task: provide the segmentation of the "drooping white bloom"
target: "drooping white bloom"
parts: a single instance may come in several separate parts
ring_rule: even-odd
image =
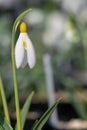
[[[16,66],[17,68],[21,68],[25,67],[26,63],[27,65],[27,62],[30,67],[31,68],[33,68],[35,64],[36,61],[35,52],[33,45],[27,33],[27,28],[25,22],[22,22],[20,26],[20,34],[15,47],[15,58]]]

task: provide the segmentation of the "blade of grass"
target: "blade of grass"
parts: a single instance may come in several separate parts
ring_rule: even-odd
[[[13,128],[12,127],[6,119],[7,118],[4,118],[0,116],[0,130],[13,130]]]
[[[28,97],[22,109],[20,114],[21,120],[21,126],[22,130],[23,130],[26,119],[29,109],[31,104],[32,98],[34,94],[34,92],[32,92]],[[17,130],[17,126],[16,124],[15,130]]]
[[[2,100],[3,106],[5,117],[8,121],[10,124],[10,119],[8,109],[6,98],[4,90],[4,88],[1,77],[0,75],[0,91]]]
[[[57,106],[60,100],[58,100],[49,108],[48,109],[40,119],[40,120],[36,122],[32,128],[32,130],[41,130],[45,123],[46,123],[50,116]]]

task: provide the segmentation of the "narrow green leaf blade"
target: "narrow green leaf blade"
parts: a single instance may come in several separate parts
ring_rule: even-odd
[[[25,121],[30,107],[33,95],[34,95],[34,92],[32,92],[28,97],[25,103],[21,112],[21,120],[22,130],[24,127]]]
[[[31,104],[32,98],[34,94],[34,92],[32,92],[28,97],[22,109],[20,115],[21,123],[21,127],[23,130],[24,126],[28,112]],[[15,127],[15,130],[17,130],[17,127]]]
[[[39,120],[36,120],[33,125],[32,130],[33,130],[36,125],[37,125],[38,121]]]
[[[41,120],[37,121],[37,124],[36,122],[32,128],[32,130],[41,130],[45,123],[46,123],[50,116],[57,106],[60,100],[58,100],[49,108],[48,109],[40,119]]]
[[[13,129],[10,124],[5,118],[1,117],[0,118],[0,130],[13,130]]]
[[[6,118],[9,122],[10,124],[10,120],[8,108],[7,104],[6,97],[3,84],[1,76],[0,77],[0,92],[2,100],[4,112]]]

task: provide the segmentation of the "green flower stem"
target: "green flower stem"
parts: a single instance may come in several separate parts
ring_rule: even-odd
[[[16,70],[15,61],[14,50],[15,36],[15,22],[13,27],[12,34],[12,46],[11,50],[12,48],[11,52],[12,50],[11,56],[12,54],[12,66],[13,72],[14,86],[15,100],[16,110],[17,124],[17,129],[20,130],[21,130],[21,124],[20,117],[20,113],[19,100],[18,90],[17,81],[17,77]]]
[[[8,110],[6,98],[3,85],[2,80],[0,75],[0,89],[2,101],[4,110],[5,115],[6,119],[9,121],[10,124],[10,119]]]
[[[14,86],[15,100],[16,109],[17,123],[17,129],[20,130],[21,130],[21,124],[20,113],[19,100],[18,90],[17,81],[16,67],[15,62],[14,50],[15,40],[15,36],[17,28],[19,24],[23,17],[31,11],[31,9],[27,9],[27,10],[20,14],[15,21],[13,26],[12,35],[12,46],[11,50],[12,62],[13,76],[14,82]]]

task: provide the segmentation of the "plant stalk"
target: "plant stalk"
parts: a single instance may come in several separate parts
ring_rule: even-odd
[[[11,47],[12,51],[11,49],[12,62],[13,76],[14,84],[14,88],[15,100],[16,110],[17,124],[17,129],[20,130],[21,130],[21,124],[20,117],[20,113],[19,100],[18,90],[17,79],[16,68],[15,61],[14,50],[15,36],[15,27],[16,23],[15,22],[13,27],[12,34],[12,49]]]

